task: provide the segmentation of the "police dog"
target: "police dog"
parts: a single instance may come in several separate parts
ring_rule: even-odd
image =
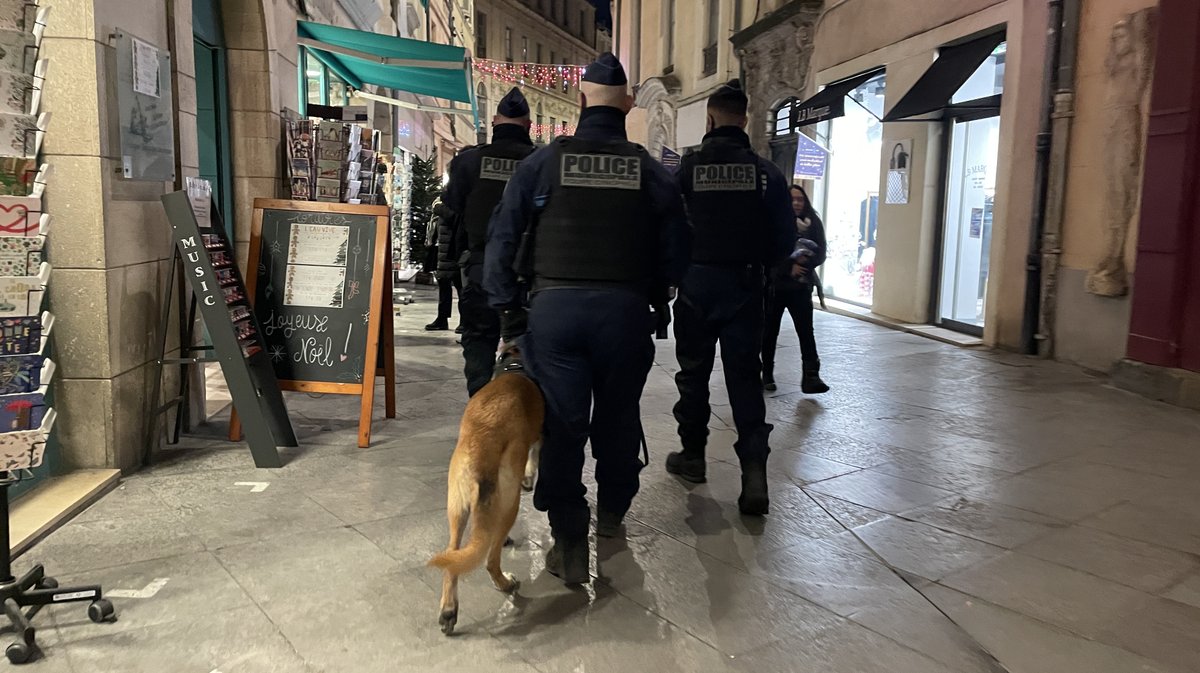
[[[468,402],[460,427],[459,438],[450,462],[447,509],[450,535],[448,548],[430,561],[430,565],[441,569],[444,573],[439,623],[444,634],[452,635],[458,616],[457,578],[481,566],[486,557],[488,571],[496,588],[505,592],[514,591],[518,584],[513,574],[501,572],[500,555],[518,513],[521,489],[532,490],[539,455],[544,415],[544,399],[538,386],[520,372],[519,353],[515,347],[507,347],[501,356],[495,377]],[[465,546],[460,546],[469,519],[471,526],[470,534]]]

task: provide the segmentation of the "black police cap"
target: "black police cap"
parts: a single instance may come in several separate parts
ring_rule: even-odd
[[[581,81],[608,86],[620,86],[628,84],[626,73],[616,56],[609,52],[605,52],[599,56],[597,60],[587,66]]]
[[[528,116],[530,113],[530,109],[526,99],[518,87],[513,87],[500,101],[497,107],[497,114],[501,116],[514,119]]]

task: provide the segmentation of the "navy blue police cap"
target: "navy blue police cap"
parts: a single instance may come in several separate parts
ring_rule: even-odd
[[[626,73],[616,56],[609,52],[604,52],[595,61],[586,67],[582,81],[607,86],[622,86],[628,84]]]
[[[497,114],[503,117],[514,119],[525,117],[530,114],[530,109],[526,99],[523,95],[518,87],[513,87],[500,101],[497,107]]]

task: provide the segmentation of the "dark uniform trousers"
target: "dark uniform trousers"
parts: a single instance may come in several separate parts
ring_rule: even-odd
[[[585,459],[584,446],[590,440],[596,465],[597,501],[601,510],[624,516],[639,488],[641,434],[640,399],[654,357],[653,322],[646,298],[634,292],[618,290],[553,289],[536,292],[531,303],[528,330],[520,342],[528,368],[544,394],[547,409],[534,506],[540,511],[546,511],[555,539],[581,539],[587,537],[590,515],[581,479]]]
[[[461,341],[464,355],[464,369],[469,395],[473,395],[486,385],[492,378],[501,331],[499,313],[488,305],[488,296],[482,284],[483,265],[476,263],[465,266],[463,270],[463,285],[460,295],[459,309],[461,322],[464,328]]]
[[[765,405],[762,395],[760,352],[763,326],[763,275],[760,267],[751,265],[744,268],[693,266],[684,281],[674,305],[674,330],[679,371],[675,378],[680,397],[674,408],[674,416],[679,425],[679,436],[685,453],[703,455],[709,431],[708,424],[711,412],[709,401],[709,383],[719,342],[725,378],[738,437],[735,448],[742,462],[765,460],[768,452],[768,438],[772,427],[765,422]]]

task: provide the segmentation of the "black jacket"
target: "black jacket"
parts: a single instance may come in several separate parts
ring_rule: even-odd
[[[439,279],[452,277],[459,272],[457,261],[460,253],[458,249],[456,232],[457,226],[457,217],[451,209],[442,203],[438,203],[434,208],[434,214],[436,231],[435,235],[437,250],[437,258],[436,275]]]
[[[798,279],[792,277],[792,271],[793,263],[790,259],[776,266],[770,278],[777,290],[784,289],[806,290],[811,292],[811,287],[818,282],[816,269],[825,263],[827,256],[827,244],[825,230],[822,220],[816,212],[812,210],[807,222],[796,217],[796,241],[807,239],[816,244],[817,249],[816,256],[809,265],[810,272],[807,278]]]

